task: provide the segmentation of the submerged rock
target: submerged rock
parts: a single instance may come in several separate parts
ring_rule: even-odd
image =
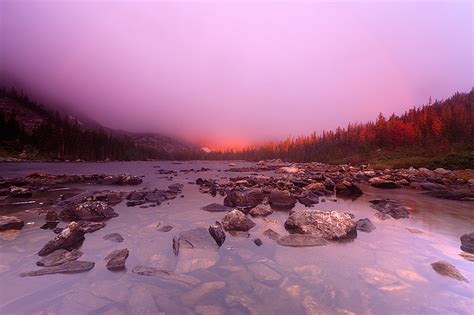
[[[395,200],[387,199],[374,199],[369,201],[372,205],[370,206],[383,214],[378,218],[386,219],[388,215],[396,219],[405,218],[409,218],[409,208],[404,206],[399,202]]]
[[[272,190],[269,197],[269,203],[272,208],[278,210],[286,210],[284,211],[290,210],[294,207],[297,201],[295,197],[291,195],[288,191],[274,190]]]
[[[356,222],[357,228],[357,230],[370,233],[371,232],[375,230],[376,228],[370,220],[371,219],[365,218],[363,219],[361,219]]]
[[[76,249],[72,250],[73,251],[68,251],[64,249],[58,249],[43,258],[35,263],[39,266],[49,267],[54,266],[60,265],[66,262],[76,260],[81,257],[83,253]]]
[[[115,242],[123,242],[124,238],[118,233],[112,233],[104,236],[103,239],[108,240]]]
[[[16,217],[12,216],[0,216],[0,231],[8,230],[11,229],[18,230],[22,229],[24,225],[24,221],[21,220]]]
[[[125,248],[126,249],[115,250],[110,253],[103,259],[107,261],[106,267],[108,267],[106,268],[113,271],[126,269],[125,268],[125,262],[129,255],[129,250]]]
[[[461,245],[460,247],[463,251],[474,254],[474,232],[472,233],[462,235],[460,239],[461,241]]]
[[[173,227],[169,225],[165,225],[157,229],[157,231],[162,232],[168,232],[172,230],[173,228]]]
[[[62,210],[59,216],[62,220],[69,221],[81,220],[92,221],[100,221],[107,220],[114,217],[119,215],[113,211],[115,210],[105,202],[101,201],[86,201],[81,203],[72,205]]]
[[[330,243],[325,239],[320,236],[311,235],[295,234],[289,234],[291,235],[286,235],[277,239],[277,243],[282,246],[299,247],[324,246]]]
[[[255,245],[259,246],[263,245],[263,243],[261,239],[259,238],[257,238],[252,241],[256,244]]]
[[[285,222],[285,227],[291,234],[309,234],[316,235],[329,240],[337,240],[354,238],[357,236],[356,225],[354,221],[352,221],[349,215],[333,211],[327,212],[312,210],[302,210],[293,212]]]
[[[70,222],[66,228],[61,231],[61,233],[56,236],[51,240],[39,251],[38,256],[45,256],[53,252],[58,249],[62,249],[71,250],[80,246],[80,245],[84,240],[84,232],[81,228],[78,223],[74,222]]]
[[[174,253],[178,255],[178,261],[175,272],[181,272],[186,273],[195,270],[208,268],[214,265],[218,259],[218,246],[208,230],[202,227],[198,227],[190,230],[180,232],[177,238],[173,239],[173,250],[177,249]]]
[[[277,232],[271,229],[268,229],[264,231],[263,234],[264,235],[269,238],[276,241],[277,240],[280,238],[280,234]]]
[[[213,237],[216,242],[218,246],[222,246],[226,238],[225,232],[223,227],[221,223],[217,221],[216,220],[215,224],[210,226],[208,230],[209,230],[210,235]]]
[[[163,281],[168,283],[180,285],[193,286],[199,284],[200,280],[192,276],[181,274],[172,273],[168,271],[155,268],[151,267],[141,266],[137,266],[133,268],[132,272],[139,275],[144,276],[149,276],[158,278]]]
[[[224,229],[228,231],[247,231],[254,227],[257,224],[250,219],[242,212],[238,210],[234,209],[225,216],[222,221]]]
[[[210,212],[226,212],[232,209],[233,208],[217,203],[212,203],[208,205],[201,208],[202,210]]]
[[[453,200],[464,201],[474,201],[474,192],[468,190],[448,189],[445,189],[441,190],[434,190],[426,192],[425,194],[432,197],[443,199]]]
[[[20,274],[21,277],[32,276],[38,276],[51,274],[64,273],[76,273],[83,272],[91,270],[95,266],[94,262],[80,261],[75,260],[73,261],[68,261],[62,264],[57,266],[47,267],[38,270],[27,272]]]
[[[447,262],[443,261],[440,261],[436,262],[431,264],[431,265],[434,270],[438,273],[444,276],[447,276],[456,280],[460,281],[469,282],[459,271],[456,267]]]

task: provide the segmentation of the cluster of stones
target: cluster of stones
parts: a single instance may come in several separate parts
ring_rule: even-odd
[[[374,187],[385,189],[406,188],[426,191],[428,195],[439,198],[466,201],[474,201],[474,182],[459,178],[451,171],[440,168],[433,170],[421,168],[375,170],[363,165],[359,167],[344,165],[333,166],[319,163],[294,164],[290,166],[274,165],[267,165],[262,162],[254,166],[242,168],[234,168],[227,171],[259,173],[270,171],[285,175],[274,177],[256,175],[235,177],[228,180],[216,179],[198,179],[197,183],[200,187],[200,192],[225,196],[228,190],[247,188],[278,189],[288,191],[303,204],[311,205],[314,198],[318,196],[335,193],[337,197],[344,197],[355,198],[363,194],[358,184],[366,183]]]
[[[126,198],[127,200],[127,206],[131,207],[139,205],[149,204],[149,206],[156,206],[166,201],[174,199],[182,192],[183,184],[176,183],[169,186],[167,190],[157,190],[159,189],[151,190],[145,190],[133,191],[128,194]]]

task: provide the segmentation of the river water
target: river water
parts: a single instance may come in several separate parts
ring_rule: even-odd
[[[353,242],[331,244],[319,247],[294,248],[280,246],[262,234],[268,227],[282,234],[286,234],[283,225],[289,214],[276,211],[266,219],[252,218],[257,224],[250,232],[250,238],[228,234],[225,242],[216,255],[181,261],[172,252],[172,238],[181,231],[199,227],[208,228],[215,220],[221,220],[224,214],[202,211],[201,207],[213,202],[222,203],[224,197],[199,193],[198,185],[188,183],[200,178],[232,177],[251,174],[225,172],[230,162],[204,162],[197,161],[178,164],[167,162],[57,163],[0,163],[0,177],[24,176],[33,172],[60,174],[129,174],[143,176],[144,183],[135,187],[77,185],[72,188],[83,190],[165,188],[172,183],[184,183],[183,196],[154,208],[125,207],[125,201],[114,207],[119,216],[108,221],[105,228],[88,235],[80,250],[85,254],[79,260],[94,261],[96,266],[88,272],[76,274],[60,274],[35,277],[18,277],[20,273],[36,269],[37,252],[54,235],[52,231],[39,229],[45,218],[34,210],[49,207],[38,203],[30,205],[0,207],[0,214],[13,214],[28,222],[20,232],[0,232],[0,314],[368,314],[474,314],[474,263],[460,256],[460,235],[474,231],[474,204],[432,198],[408,189],[386,190],[363,186],[364,195],[355,200],[340,199],[317,204],[313,209],[351,212],[357,219],[369,217],[377,229],[371,233],[360,232]],[[374,198],[393,198],[414,209],[408,219],[378,221],[368,201]],[[196,286],[185,286],[162,281],[158,278],[141,276],[130,271],[137,265],[148,266],[193,276],[200,280]],[[105,268],[104,258],[112,249],[130,249],[126,271],[112,272]],[[471,283],[462,282],[437,274],[429,265],[442,259],[455,266]],[[212,169],[201,173],[180,173],[171,180],[168,175],[158,175],[158,169],[177,170],[203,167]],[[119,232],[124,238],[122,244],[104,240],[103,235]],[[170,224],[174,228],[168,232],[157,232],[158,220],[162,226]],[[261,238],[264,244],[259,247],[254,244],[253,238]],[[237,167],[253,165],[245,162],[235,162]],[[52,197],[64,192],[58,191],[45,196]],[[297,204],[296,209],[304,209],[303,205]]]

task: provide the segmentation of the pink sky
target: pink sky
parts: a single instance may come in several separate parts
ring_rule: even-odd
[[[473,6],[471,1],[420,2],[396,1],[382,3],[373,1],[347,2],[285,1],[122,1],[19,1],[1,0],[0,5],[1,34],[0,39],[2,82],[7,85],[16,84],[40,100],[80,112],[109,127],[138,131],[154,131],[169,134],[212,147],[238,146],[330,129],[353,122],[373,119],[380,112],[388,115],[427,102],[428,98],[445,98],[457,91],[469,91],[473,85]]]

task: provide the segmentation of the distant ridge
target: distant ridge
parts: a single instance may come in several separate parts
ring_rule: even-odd
[[[153,133],[136,133],[103,127],[99,123],[87,118],[78,118],[68,113],[60,113],[51,109],[47,109],[42,105],[30,100],[27,96],[12,90],[0,89],[0,157],[8,157],[12,160],[18,159],[37,160],[88,160],[92,161],[109,160],[136,160],[159,159],[188,159],[202,153],[199,147],[164,135]]]

